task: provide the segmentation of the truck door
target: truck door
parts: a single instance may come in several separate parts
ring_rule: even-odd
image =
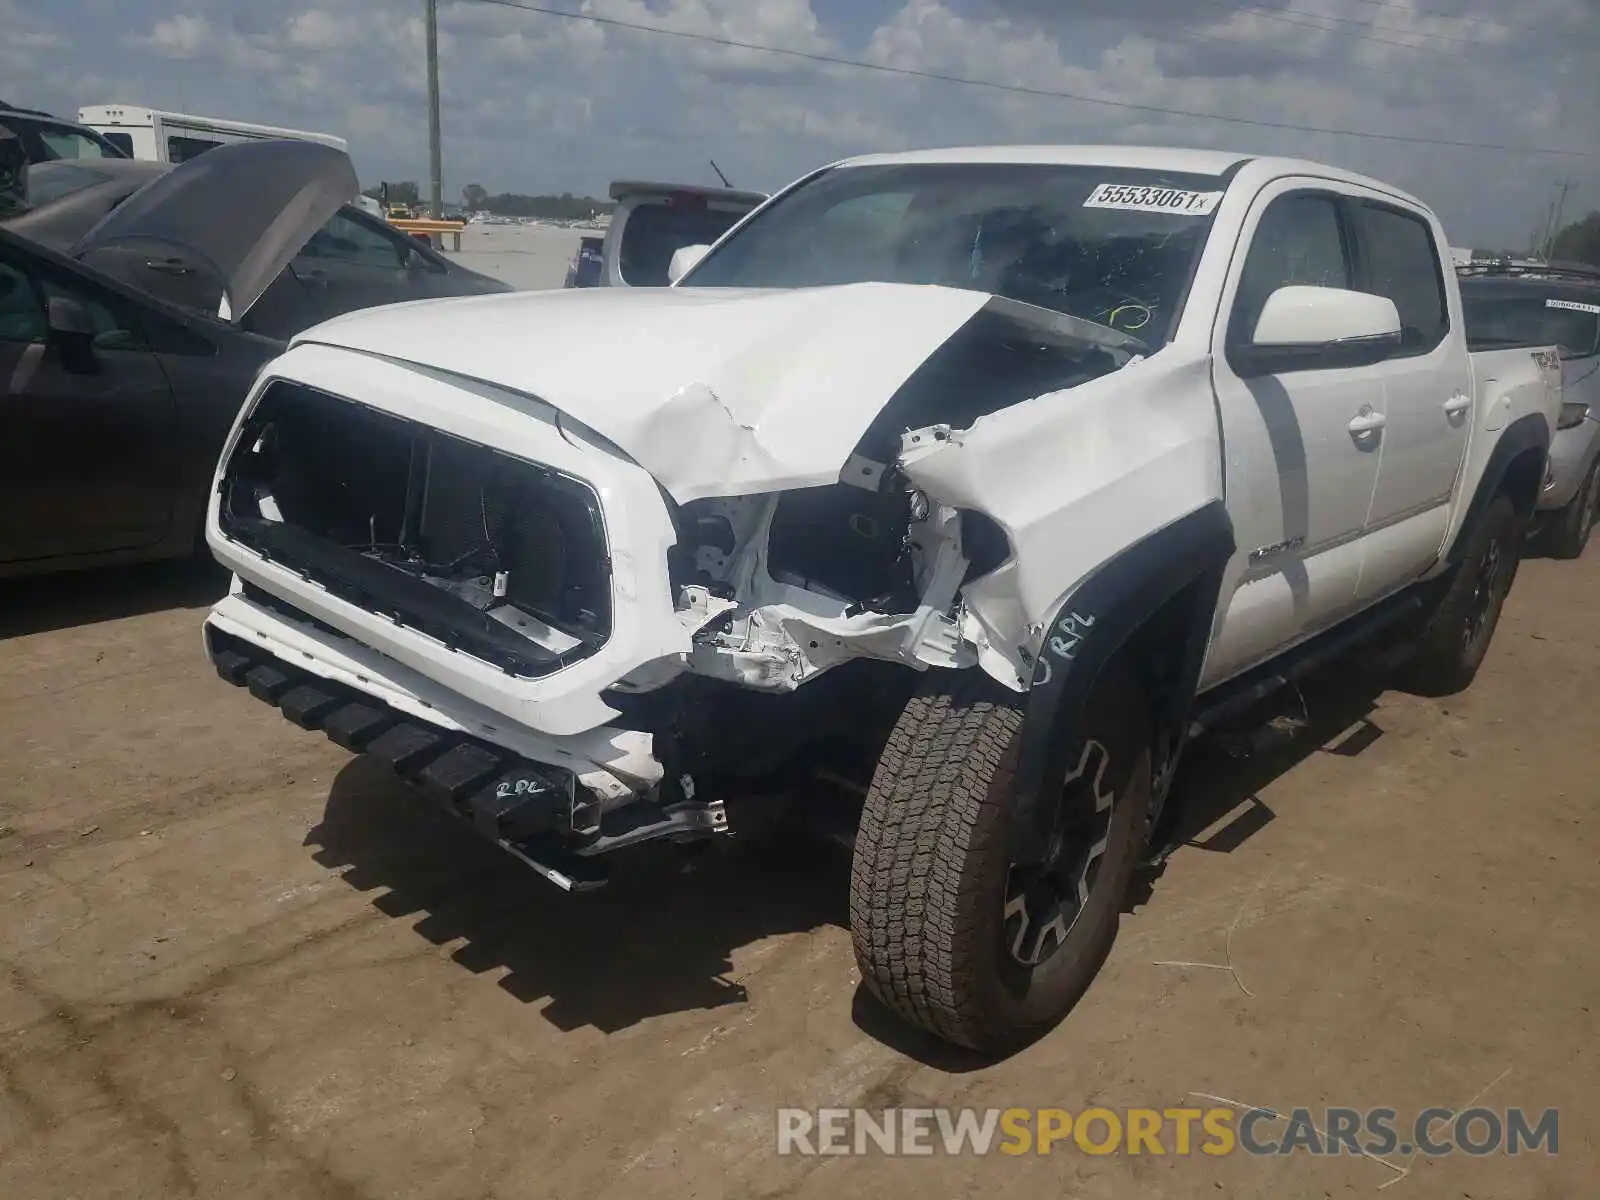
[[[1402,348],[1372,371],[1383,379],[1386,424],[1382,430],[1378,481],[1367,523],[1359,597],[1366,600],[1400,588],[1433,563],[1443,544],[1451,513],[1450,503],[1466,452],[1476,398],[1465,336],[1454,330],[1452,321],[1439,244],[1427,217],[1384,199],[1351,197],[1346,206],[1355,243],[1358,290],[1392,298],[1402,319]]]
[[[1229,368],[1228,347],[1249,339],[1270,294],[1287,284],[1351,288],[1354,270],[1340,196],[1304,181],[1282,180],[1262,190],[1245,222],[1242,253],[1235,255],[1214,335],[1214,372],[1225,450],[1225,492],[1239,552],[1229,576],[1235,584],[1207,664],[1205,684],[1220,682],[1333,623],[1353,609],[1360,572],[1362,535],[1379,472],[1378,442],[1366,430],[1383,416],[1384,385],[1374,369],[1342,367],[1303,369],[1245,379]]]

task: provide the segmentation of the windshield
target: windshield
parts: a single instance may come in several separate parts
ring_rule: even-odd
[[[1484,293],[1470,287],[1463,287],[1463,302],[1469,346],[1476,348],[1559,346],[1562,357],[1569,359],[1592,356],[1600,351],[1600,288],[1585,296],[1553,296],[1529,287],[1516,294],[1504,291]]]
[[[1154,346],[1169,340],[1225,184],[1217,177],[1088,166],[960,163],[847,167],[830,170],[775,201],[706,257],[680,284],[689,287],[808,287],[874,281],[940,285],[987,292],[1110,326]]]

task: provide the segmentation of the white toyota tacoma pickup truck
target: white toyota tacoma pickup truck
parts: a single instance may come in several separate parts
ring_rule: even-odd
[[[208,545],[236,578],[205,622],[206,649],[221,675],[345,747],[384,761],[563,888],[598,886],[608,852],[651,839],[716,839],[730,832],[727,802],[792,784],[804,804],[816,764],[864,760],[854,825],[850,922],[865,984],[893,1010],[946,1039],[991,1051],[1021,1046],[1059,1021],[1094,975],[1186,744],[1216,720],[1379,630],[1410,640],[1414,686],[1445,694],[1473,679],[1512,583],[1561,402],[1555,349],[1469,354],[1447,239],[1428,207],[1383,183],[1308,162],[1194,151],[1094,146],[966,149],[856,158],[809,174],[745,217],[668,289],[558,291],[418,302],[343,316],[304,333],[259,375],[220,460],[208,520]]]

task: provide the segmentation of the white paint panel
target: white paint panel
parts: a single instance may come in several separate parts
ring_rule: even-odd
[[[541,399],[625,450],[680,501],[833,483],[867,426],[909,376],[991,299],[988,294],[940,287],[869,283],[816,289],[759,291],[713,288],[575,289],[423,301],[348,314],[307,331],[298,341],[341,346],[486,381]]]

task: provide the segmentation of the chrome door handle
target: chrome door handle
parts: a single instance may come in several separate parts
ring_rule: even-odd
[[[1457,393],[1444,403],[1443,408],[1447,416],[1453,417],[1463,413],[1470,409],[1472,405],[1472,396],[1462,393]]]
[[[1386,426],[1386,416],[1382,413],[1373,411],[1370,407],[1365,407],[1348,423],[1348,428],[1351,434],[1357,437],[1363,437],[1377,432]]]

